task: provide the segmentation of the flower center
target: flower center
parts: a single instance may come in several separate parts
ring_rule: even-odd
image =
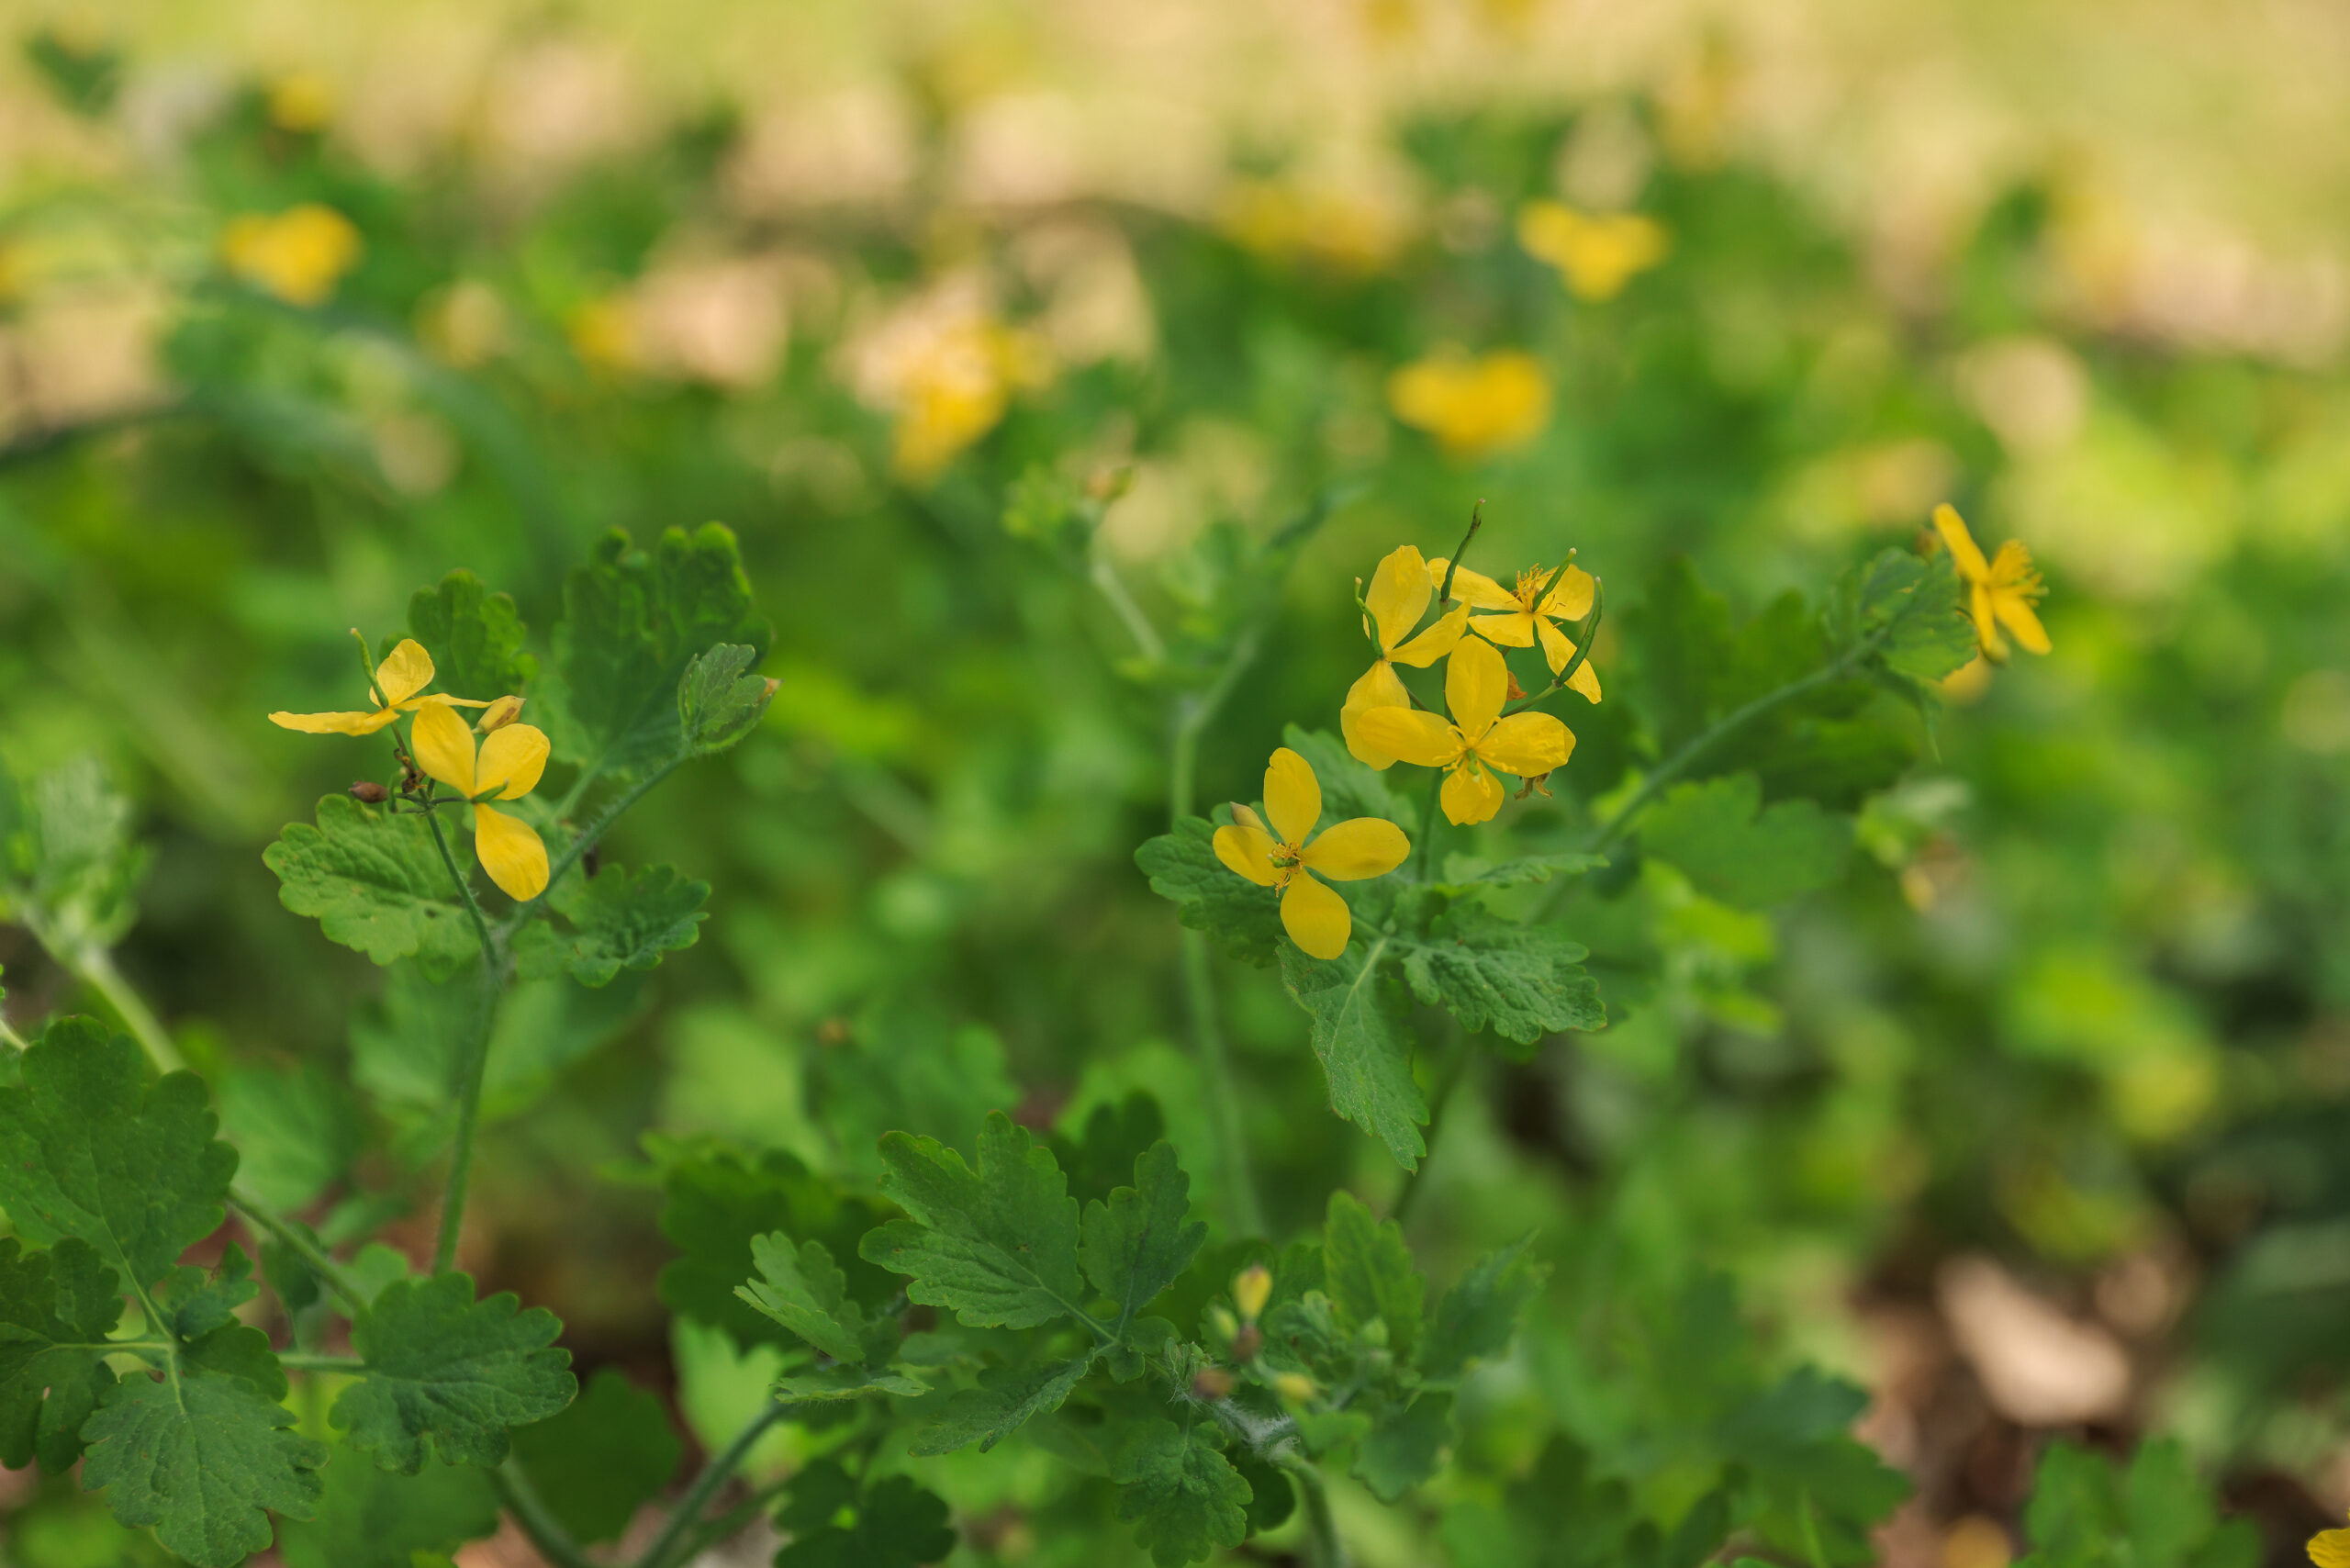
[[[1544,578],[1543,567],[1538,565],[1532,568],[1520,571],[1517,576],[1515,595],[1523,610],[1530,612],[1535,610]]]
[[[1270,858],[1274,867],[1281,872],[1281,886],[1285,887],[1294,877],[1303,864],[1304,851],[1302,845],[1277,842],[1270,853]]]

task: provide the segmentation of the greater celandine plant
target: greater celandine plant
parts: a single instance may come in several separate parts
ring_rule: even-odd
[[[1578,827],[1544,785],[1575,751],[1561,695],[1598,703],[1602,582],[1573,562],[1491,577],[1450,557],[1397,547],[1358,591],[1373,659],[1327,731],[1290,726],[1266,768],[1262,799],[1192,814],[1198,742],[1259,646],[1277,599],[1267,588],[1176,639],[1156,630],[1093,551],[1107,500],[1032,491],[1015,498],[1016,531],[1063,551],[1119,610],[1168,705],[1170,830],[1136,852],[1154,888],[1176,902],[1214,1146],[1179,1152],[1147,1097],[1098,1111],[1076,1138],[1046,1140],[991,1110],[965,1150],[906,1131],[882,1137],[878,1189],[824,1175],[777,1152],[650,1139],[677,1257],[657,1286],[672,1312],[782,1355],[769,1398],[677,1495],[633,1562],[672,1568],[770,1512],[789,1565],[933,1563],[963,1540],[927,1457],[1031,1440],[1116,1496],[1102,1561],[1138,1548],[1169,1568],[1266,1536],[1329,1568],[1345,1560],[1331,1479],[1395,1506],[1438,1475],[1479,1418],[1470,1380],[1508,1351],[1546,1271],[1530,1237],[1483,1256],[1438,1291],[1396,1224],[1342,1189],[1310,1236],[1266,1235],[1216,1020],[1211,949],[1279,970],[1326,1072],[1329,1105],[1416,1176],[1447,1095],[1475,1050],[1521,1059],[1549,1035],[1604,1026],[1602,991],[1557,913],[1565,889],[1646,857],[1725,901],[1762,908],[1835,875],[1851,826],[1816,803],[1784,718],[1862,728],[1918,722],[1942,681],[1977,655],[2047,646],[2020,545],[1986,562],[1953,513],[1937,519],[1946,553],[1883,552],[1783,622],[1769,667],[1724,672],[1731,631],[1684,572],[1652,598],[1636,630],[1655,666],[1686,671],[1685,724],[1634,786]],[[223,1141],[206,1088],[105,960],[138,876],[118,809],[89,778],[0,797],[6,913],[111,1000],[130,1031],[60,1017],[0,1063],[0,1463],[68,1470],[185,1562],[224,1568],[275,1543],[295,1566],[421,1562],[513,1519],[550,1561],[574,1568],[664,1493],[679,1455],[658,1400],[610,1375],[579,1391],[553,1312],[477,1291],[457,1266],[493,1036],[516,986],[552,979],[599,989],[695,941],[709,887],[665,866],[630,870],[597,855],[613,823],[679,767],[730,748],[759,723],[776,686],[756,671],[770,642],[726,531],[713,524],[640,549],[615,535],[570,577],[543,665],[511,601],[461,570],[414,597],[405,634],[361,656],[365,708],[272,720],[367,749],[383,767],[269,846],[284,904],[436,1002],[400,1047],[445,1097],[406,1133],[398,1180],[325,1208],[316,1200],[345,1163],[304,1184]],[[1858,1393],[1808,1372],[1740,1392],[1723,1452],[1667,1536],[1555,1449],[1521,1487],[1456,1502],[1444,1529],[1456,1561],[1544,1562],[1552,1524],[1571,1516],[1602,1562],[1695,1564],[1731,1544],[1853,1562],[1902,1485],[1846,1434]],[[1535,854],[1479,856],[1511,780],[1561,832]],[[734,1477],[764,1433],[800,1426],[809,1462],[757,1489]],[[1276,585],[1321,510],[1245,549],[1241,578]],[[401,1213],[438,1205],[436,1245],[414,1260],[376,1238]],[[330,1115],[338,1092],[302,1079],[282,1088],[285,1125]],[[259,1245],[261,1273],[234,1240],[207,1267],[184,1260],[234,1213]],[[1186,1154],[1214,1162],[1225,1214],[1194,1213]],[[1399,767],[1426,770],[1416,802],[1393,792]],[[266,1284],[280,1311],[244,1312]]]

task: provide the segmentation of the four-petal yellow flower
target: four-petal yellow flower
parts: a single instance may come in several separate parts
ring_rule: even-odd
[[[476,855],[492,882],[515,901],[529,901],[543,892],[550,880],[550,862],[543,839],[528,823],[491,808],[489,801],[512,801],[527,794],[540,782],[551,747],[545,733],[530,724],[509,723],[483,737],[476,751],[473,731],[446,707],[434,705],[418,711],[412,726],[412,750],[420,770],[450,788],[473,805]]]
[[[1546,595],[1542,588],[1549,576],[1539,565],[1517,574],[1515,588],[1506,588],[1486,576],[1463,567],[1453,573],[1452,594],[1470,607],[1488,612],[1468,622],[1469,630],[1503,647],[1531,647],[1539,638],[1552,675],[1561,672],[1576,655],[1577,645],[1557,629],[1556,622],[1580,622],[1590,614],[1595,601],[1595,579],[1579,566],[1568,566]],[[1587,659],[1566,684],[1595,704],[1602,700],[1596,671]],[[1427,564],[1432,583],[1441,585],[1449,563],[1444,557]]]
[[[412,639],[403,639],[375,668],[369,698],[378,705],[370,711],[302,714],[282,711],[270,713],[271,722],[307,734],[371,734],[394,722],[400,714],[433,706],[487,707],[488,702],[438,694],[420,694],[435,677],[435,666],[426,650]]]
[[[1549,423],[1551,406],[1551,383],[1539,360],[1522,351],[1498,351],[1472,359],[1455,352],[1442,353],[1401,367],[1391,375],[1386,387],[1391,409],[1401,422],[1429,433],[1449,456],[1473,461],[1521,447],[1538,437]]]
[[[1483,823],[1496,815],[1506,793],[1494,773],[1536,778],[1567,764],[1575,738],[1561,720],[1546,712],[1524,711],[1503,718],[1510,677],[1501,652],[1486,642],[1464,638],[1453,652],[1447,667],[1446,698],[1451,720],[1428,711],[1390,707],[1374,708],[1358,716],[1358,728],[1367,744],[1404,762],[1449,770],[1439,793],[1446,817],[1458,826]]]
[[[1351,933],[1351,913],[1343,897],[1308,872],[1338,880],[1356,880],[1382,875],[1402,864],[1411,852],[1409,839],[1396,824],[1380,818],[1352,818],[1315,835],[1322,812],[1321,788],[1309,762],[1286,746],[1272,753],[1264,779],[1264,804],[1271,827],[1246,806],[1235,805],[1236,823],[1217,829],[1212,843],[1218,858],[1231,870],[1259,885],[1281,890],[1281,915],[1286,931],[1301,950],[1318,959],[1335,959],[1344,952]]]
[[[1377,566],[1365,599],[1371,631],[1380,651],[1378,660],[1349,689],[1340,713],[1341,731],[1350,754],[1378,770],[1393,766],[1394,758],[1364,745],[1356,732],[1360,712],[1375,707],[1409,707],[1412,700],[1393,668],[1396,662],[1423,668],[1454,650],[1467,623],[1470,605],[1462,603],[1415,636],[1411,634],[1422,617],[1440,575],[1433,573],[1416,547],[1406,544],[1391,553]]]
[[[1669,232],[1656,219],[1637,213],[1586,214],[1549,199],[1528,202],[1517,214],[1517,235],[1523,250],[1556,269],[1570,291],[1583,301],[1601,302],[1619,295],[1634,276],[1662,263],[1671,248]]]
[[[1933,513],[1933,522],[1970,591],[1970,608],[1984,655],[1995,662],[2004,662],[2009,650],[1998,629],[2003,625],[2027,651],[2042,655],[2050,652],[2052,645],[2033,607],[2046,590],[2039,574],[2032,567],[2028,549],[2019,541],[2008,540],[1988,562],[1957,512],[1949,504],[1942,504]]]

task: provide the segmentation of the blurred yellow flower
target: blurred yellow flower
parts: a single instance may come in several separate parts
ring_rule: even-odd
[[[412,749],[419,769],[473,803],[476,855],[493,883],[516,901],[529,901],[546,889],[551,867],[543,839],[529,824],[491,808],[489,800],[512,801],[528,794],[540,781],[551,747],[545,734],[531,724],[510,723],[482,738],[477,748],[469,727],[445,707],[431,706],[419,712],[412,726]]]
[[[360,232],[349,219],[332,208],[317,203],[304,203],[274,215],[245,213],[229,221],[219,243],[223,259],[232,273],[291,305],[308,308],[323,302],[361,257],[363,247]]]
[[[1344,273],[1367,275],[1382,268],[1399,252],[1409,230],[1402,216],[1389,207],[1361,196],[1333,189],[1305,189],[1285,183],[1246,179],[1227,191],[1218,215],[1221,230],[1242,248],[1272,261],[1287,263],[1302,261]]]
[[[1546,595],[1542,588],[1550,575],[1539,565],[1517,573],[1514,588],[1505,588],[1494,579],[1464,567],[1452,574],[1452,594],[1471,608],[1490,612],[1470,620],[1467,628],[1500,646],[1532,647],[1539,639],[1553,676],[1564,669],[1577,653],[1576,644],[1557,629],[1556,621],[1581,622],[1590,614],[1595,601],[1595,579],[1579,566],[1568,566]],[[1567,685],[1594,703],[1601,701],[1601,689],[1595,668],[1586,658]],[[1427,564],[1431,583],[1441,585],[1450,563],[1440,557]]]
[[[1270,1271],[1262,1262],[1251,1264],[1236,1275],[1232,1287],[1234,1302],[1243,1321],[1252,1323],[1261,1316],[1270,1298],[1273,1282]]]
[[[1548,375],[1534,356],[1519,351],[1499,351],[1472,359],[1456,353],[1435,355],[1398,369],[1387,381],[1390,407],[1399,421],[1428,432],[1449,454],[1472,460],[1522,446],[1538,435],[1550,420],[1551,388]]]
[[[1309,871],[1340,881],[1381,876],[1401,865],[1410,853],[1409,840],[1397,825],[1382,819],[1365,817],[1341,822],[1315,836],[1322,812],[1322,792],[1310,763],[1286,746],[1272,753],[1264,779],[1264,804],[1272,830],[1247,806],[1235,805],[1235,824],[1218,828],[1212,840],[1216,856],[1229,869],[1259,885],[1282,890],[1281,915],[1285,929],[1300,949],[1317,959],[1335,959],[1344,952],[1350,935],[1352,913],[1343,898]]]
[[[1523,250],[1557,269],[1569,290],[1581,299],[1598,303],[1617,297],[1634,276],[1662,263],[1671,249],[1669,233],[1659,221],[1640,214],[1584,214],[1554,200],[1534,200],[1522,206],[1517,216],[1517,235]]]
[[[315,72],[297,72],[277,79],[267,92],[266,107],[271,123],[288,132],[305,133],[321,130],[332,118],[337,100],[331,82]]]
[[[2308,1555],[2316,1568],[2350,1568],[2350,1529],[2335,1529],[2321,1532],[2310,1540],[2306,1548]]]
[[[1366,629],[1380,650],[1376,662],[1349,689],[1340,712],[1341,731],[1351,756],[1380,770],[1393,766],[1394,758],[1366,745],[1356,734],[1360,713],[1377,706],[1410,707],[1411,698],[1393,668],[1395,662],[1424,668],[1451,651],[1464,632],[1470,607],[1463,603],[1416,635],[1411,635],[1425,612],[1434,588],[1428,566],[1416,546],[1404,545],[1387,555],[1376,567],[1365,601],[1368,611]]]
[[[586,365],[602,371],[621,371],[637,368],[640,359],[638,332],[632,299],[623,292],[612,292],[587,301],[572,309],[565,322],[565,334],[575,355]]]
[[[1451,720],[1426,711],[1382,707],[1366,711],[1356,722],[1365,743],[1404,762],[1449,770],[1438,796],[1447,818],[1459,826],[1483,823],[1497,814],[1505,794],[1495,772],[1537,778],[1567,764],[1574,745],[1573,734],[1554,715],[1532,711],[1502,717],[1510,678],[1503,655],[1486,641],[1464,638],[1454,650],[1447,666],[1446,699]]]
[[[2039,574],[2032,568],[2028,549],[2019,541],[2009,540],[1987,563],[1955,509],[1944,503],[1933,512],[1933,523],[1970,592],[1970,607],[1984,655],[1994,662],[2005,662],[2009,650],[1998,629],[2003,625],[2028,652],[2045,655],[2052,645],[2033,607],[2046,591]]]
[[[980,439],[1004,417],[1013,390],[1049,380],[1049,364],[1041,342],[1030,334],[1009,329],[989,319],[962,321],[938,336],[908,369],[893,429],[893,468],[901,477],[918,484],[934,479],[956,455]]]
[[[280,711],[268,715],[273,723],[303,733],[361,735],[375,733],[396,721],[400,714],[431,706],[491,707],[488,701],[421,692],[434,678],[436,668],[427,651],[412,639],[402,639],[375,670],[369,699],[377,705],[370,711],[300,714]]]

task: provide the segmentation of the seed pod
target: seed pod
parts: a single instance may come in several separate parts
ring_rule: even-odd
[[[519,718],[525,700],[519,696],[509,694],[498,697],[485,710],[476,727],[478,734],[487,734],[513,722]]]
[[[1245,1361],[1253,1360],[1263,1346],[1263,1333],[1254,1323],[1243,1326],[1232,1338],[1233,1353],[1237,1359]]]
[[[1233,1375],[1220,1368],[1209,1367],[1197,1372],[1192,1382],[1191,1392],[1194,1398],[1205,1401],[1223,1399],[1231,1394],[1236,1384]]]
[[[349,785],[348,792],[352,798],[367,804],[380,804],[390,799],[390,791],[386,786],[371,780],[359,780]]]

